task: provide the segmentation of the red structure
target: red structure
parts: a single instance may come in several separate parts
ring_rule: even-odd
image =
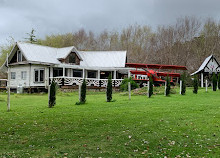
[[[152,64],[148,64],[130,63],[126,63],[127,68],[128,67],[132,67],[137,69],[135,70],[131,70],[130,73],[133,74],[133,80],[137,81],[138,82],[148,81],[148,77],[152,76],[153,80],[155,84],[160,84],[165,82],[164,78],[168,75],[170,78],[171,76],[171,83],[173,83],[173,78],[178,78],[180,77],[180,73],[176,73],[173,71],[180,70],[186,70],[188,69],[184,66],[172,65],[166,65]],[[160,72],[160,70],[173,70],[170,72]],[[157,69],[157,71],[155,70],[152,69]],[[142,77],[145,76],[147,77]],[[141,69],[143,70],[140,70]],[[144,76],[141,76],[142,75]]]

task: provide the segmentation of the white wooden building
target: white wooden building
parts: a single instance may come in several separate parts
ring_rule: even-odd
[[[209,75],[210,75],[214,73],[220,73],[220,65],[217,60],[213,55],[209,55],[211,56],[207,57],[199,68],[198,70],[191,74],[192,76],[197,74],[200,75],[201,87],[204,87],[204,83],[205,83],[204,81],[206,77],[207,80],[211,80],[209,79]]]
[[[53,78],[59,85],[64,86],[76,86],[82,83],[84,77],[87,81],[87,86],[96,87],[106,87],[107,83],[107,78],[111,73],[113,81],[113,86],[118,87],[121,83],[123,79],[128,73],[129,69],[125,67],[126,61],[126,51],[78,51],[74,46],[62,48],[56,48],[21,42],[17,42],[9,55],[8,62],[8,71],[9,69],[8,78],[10,81],[10,88],[16,88],[19,86],[26,88],[47,88]],[[5,63],[1,68],[5,68],[7,64]]]

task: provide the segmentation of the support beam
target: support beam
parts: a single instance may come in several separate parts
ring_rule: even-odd
[[[65,67],[63,67],[63,77],[65,77]]]
[[[116,79],[117,72],[118,71],[114,70],[114,79]]]
[[[205,81],[206,91],[207,93],[208,83],[207,78]]]
[[[83,67],[83,80],[85,77],[85,69]]]
[[[201,86],[203,89],[204,85],[203,86],[204,83],[204,77],[202,72],[201,74]]]
[[[179,93],[181,96],[182,86],[182,80],[180,80],[180,89]]]
[[[97,75],[98,77],[96,78],[100,79],[100,70],[98,70],[98,74]]]

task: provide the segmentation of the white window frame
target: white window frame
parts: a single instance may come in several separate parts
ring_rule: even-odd
[[[43,68],[39,68],[41,69],[34,69],[34,82],[37,83],[43,83],[45,80],[45,69]],[[40,71],[43,71],[43,81],[40,81],[40,77],[41,79],[40,75]],[[35,77],[36,72],[35,74],[36,70],[38,73],[38,81],[35,80],[36,76]]]
[[[22,80],[26,80],[27,78],[27,71],[21,71],[21,78]]]
[[[16,79],[16,72],[11,72],[11,75],[10,73],[11,77],[9,78],[13,79]],[[13,74],[15,75],[12,75]]]
[[[19,50],[17,50],[17,62],[22,62],[23,61],[22,56],[22,52]],[[19,61],[19,54],[20,52],[20,57],[21,61]]]

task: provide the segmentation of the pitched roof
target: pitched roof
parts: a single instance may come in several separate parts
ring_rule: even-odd
[[[199,68],[198,70],[191,74],[192,75],[194,75],[198,73],[204,69],[207,64],[213,56],[214,55],[211,55],[207,57]]]
[[[74,46],[62,48],[56,48],[45,46],[27,43],[19,42],[17,42],[17,47],[21,50],[27,61],[34,62],[46,63],[57,64],[61,64],[61,63],[58,59],[62,58],[66,58],[69,54],[69,53],[73,51],[77,54],[81,61],[80,62],[80,66],[87,67],[125,67],[126,57],[126,51],[77,51],[77,50]]]
[[[80,56],[82,57],[83,61],[80,62],[80,65],[86,67],[125,67],[126,59],[126,51],[79,51]]]

